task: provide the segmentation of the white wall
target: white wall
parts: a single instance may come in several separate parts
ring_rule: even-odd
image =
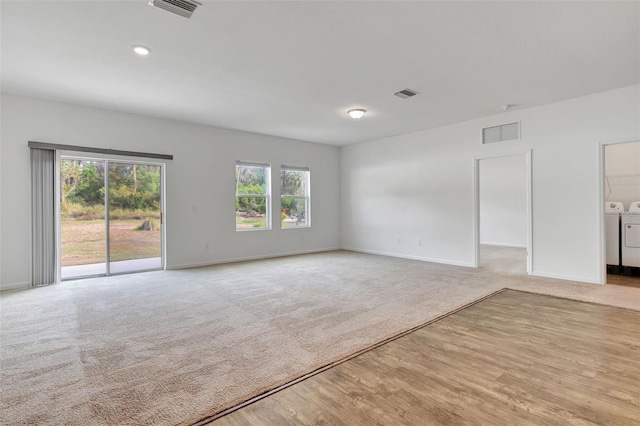
[[[625,211],[628,210],[631,203],[636,201],[640,201],[640,142],[634,142],[632,143],[626,143],[614,144],[605,146],[605,175],[608,179],[605,182],[605,199],[609,201],[621,201],[624,205]]]
[[[1,134],[2,124],[2,109],[3,101],[0,96],[0,288],[1,290],[2,276],[2,258],[2,241],[4,241],[3,229],[2,224],[2,201],[3,197],[1,196],[4,191],[2,186],[3,176],[2,172],[3,156],[2,154],[3,150],[2,138]]]
[[[526,247],[527,227],[527,168],[525,155],[519,155],[479,160],[479,186],[480,240],[482,244],[517,247]]]
[[[1,197],[2,208],[1,273],[0,284],[4,289],[28,284],[30,279],[30,209],[29,140],[44,142],[158,153],[174,154],[174,160],[166,162],[166,182],[167,268],[178,268],[248,258],[253,258],[338,248],[340,244],[339,177],[340,148],[303,142],[86,107],[3,94],[1,117]],[[280,164],[307,165],[311,168],[312,227],[308,229],[280,230],[277,219],[272,231],[235,232],[235,161],[239,159],[272,163],[273,196],[276,201],[279,197],[278,177]],[[279,204],[273,202],[273,211],[278,219]]]
[[[473,158],[523,153],[532,148],[533,202],[533,275],[600,283],[601,272],[599,218],[602,202],[599,198],[599,143],[604,142],[639,139],[640,85],[615,90],[533,108],[510,111],[497,115],[428,130],[344,147],[341,159],[342,195],[342,243],[345,248],[469,266],[474,264]],[[480,143],[481,128],[522,120],[522,141],[484,145]]]

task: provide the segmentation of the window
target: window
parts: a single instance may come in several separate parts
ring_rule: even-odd
[[[252,163],[236,161],[236,230],[249,230],[270,229],[271,225],[270,216],[270,165],[261,163]]]
[[[309,215],[310,211],[309,171],[309,167],[298,167],[281,165],[281,227],[284,229],[293,228],[310,227],[310,219]]]

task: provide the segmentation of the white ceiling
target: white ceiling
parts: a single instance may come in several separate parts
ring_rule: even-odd
[[[503,103],[528,107],[640,83],[640,2],[528,2],[264,1],[205,1],[189,20],[148,5],[146,1],[1,1],[2,45],[2,91],[316,142],[341,145],[415,131],[501,112]],[[149,46],[153,53],[145,58],[132,54],[131,45],[139,43]],[[366,117],[357,121],[347,118],[346,110],[357,107],[368,109]],[[395,97],[393,93],[409,87],[421,94],[406,101]]]

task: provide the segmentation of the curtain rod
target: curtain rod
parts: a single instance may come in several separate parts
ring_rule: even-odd
[[[72,151],[96,153],[102,154],[124,156],[149,158],[169,160],[173,160],[173,155],[141,152],[109,149],[70,145],[47,143],[33,141],[29,141],[28,144],[29,148],[39,149]]]

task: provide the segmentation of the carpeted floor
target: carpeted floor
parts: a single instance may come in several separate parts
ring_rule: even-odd
[[[177,271],[163,271],[63,283],[59,285],[1,294],[1,339],[2,421],[11,424],[52,424],[103,425],[126,424],[187,425],[389,337],[506,287],[640,310],[640,289],[616,286],[602,286],[528,277],[510,272],[457,267],[343,251],[330,252]]]

